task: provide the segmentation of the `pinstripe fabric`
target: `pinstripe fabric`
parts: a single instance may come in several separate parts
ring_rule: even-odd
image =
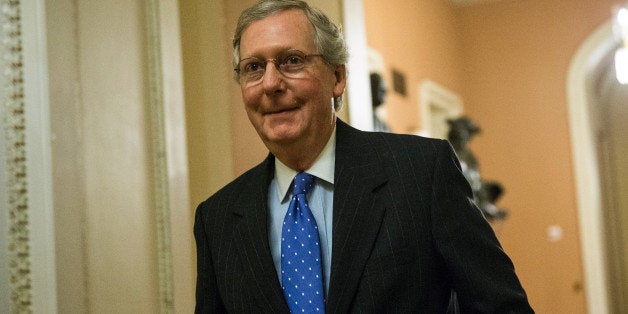
[[[515,274],[513,265],[501,248],[491,229],[471,200],[471,191],[462,174],[454,154],[447,142],[404,135],[360,132],[338,120],[336,150],[334,205],[333,247],[330,284],[326,310],[331,313],[419,312],[424,313],[445,313],[452,288],[456,290],[462,312],[531,313],[526,296]],[[198,252],[197,313],[288,313],[269,250],[267,193],[274,167],[274,158],[270,155],[266,160],[226,186],[198,206],[194,231]]]

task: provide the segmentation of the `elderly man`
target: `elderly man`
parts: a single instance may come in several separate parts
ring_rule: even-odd
[[[473,202],[471,192],[452,149],[446,141],[394,134],[361,132],[340,121],[336,115],[346,83],[347,50],[340,30],[323,13],[301,1],[289,0],[260,1],[241,13],[234,37],[234,68],[249,119],[270,153],[264,161],[227,185],[198,206],[194,230],[198,256],[197,300],[196,313],[246,312],[250,313],[395,312],[443,313],[454,308],[463,312],[506,313],[528,313],[532,311],[509,258],[504,253],[491,229]],[[457,305],[449,302],[455,290]]]

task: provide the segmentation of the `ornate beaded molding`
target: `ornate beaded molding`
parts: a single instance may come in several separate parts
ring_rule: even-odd
[[[173,273],[171,243],[170,208],[168,172],[165,132],[165,115],[161,46],[159,0],[146,0],[148,68],[150,130],[152,157],[152,170],[153,195],[155,210],[159,277],[160,313],[174,313],[174,300]]]
[[[25,142],[25,114],[23,74],[22,34],[21,29],[20,0],[2,0],[0,5],[1,37],[2,42],[1,47],[3,84],[2,89],[2,104],[3,108],[0,113],[4,113],[2,122],[6,148],[7,178],[8,220],[8,258],[10,297],[10,303],[11,311],[15,313],[32,313],[31,272],[29,238],[28,196]]]

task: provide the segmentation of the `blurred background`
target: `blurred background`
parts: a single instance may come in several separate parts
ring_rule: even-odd
[[[0,133],[0,313],[193,313],[196,270],[192,229],[195,206],[244,171],[260,162],[268,154],[246,117],[238,85],[233,81],[231,39],[238,13],[255,1],[155,0],[110,1],[42,0],[2,0]],[[446,138],[448,119],[467,116],[481,129],[468,146],[478,160],[482,177],[499,182],[505,188],[497,206],[508,210],[506,218],[490,221],[511,259],[537,313],[628,313],[628,127],[628,85],[622,85],[622,56],[628,48],[628,33],[619,21],[623,0],[313,0],[309,3],[322,9],[344,29],[350,48],[349,83],[340,117],[360,129],[375,130],[380,120],[390,132]],[[380,75],[385,97],[374,107],[369,74]]]

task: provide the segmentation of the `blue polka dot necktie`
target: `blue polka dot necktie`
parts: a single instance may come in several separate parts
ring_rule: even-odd
[[[293,194],[282,227],[281,252],[281,278],[284,295],[290,309],[291,313],[324,313],[325,309],[321,252],[317,223],[308,206],[306,197],[308,190],[313,186],[314,176],[301,172],[296,175],[293,184]]]

